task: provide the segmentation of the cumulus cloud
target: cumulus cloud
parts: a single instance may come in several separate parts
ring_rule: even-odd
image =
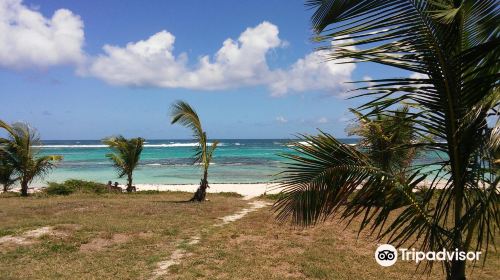
[[[22,0],[0,0],[0,66],[19,69],[33,67],[46,67],[63,64],[81,64],[85,58],[82,48],[84,40],[83,22],[79,17],[66,9],[60,9],[54,12],[51,18],[44,17],[39,11],[29,8],[22,4]]]
[[[344,61],[328,61],[327,58],[328,51],[317,51],[309,54],[295,62],[289,69],[276,71],[276,76],[270,84],[271,92],[273,96],[281,96],[291,91],[300,92],[311,90],[316,90],[320,91],[327,90],[334,90],[345,89],[347,86],[346,82],[351,81],[351,75],[355,68],[355,64],[337,64]]]
[[[142,41],[129,43],[124,47],[105,45],[104,50],[105,54],[98,57],[92,64],[90,70],[91,74],[113,84],[139,86],[153,86],[171,88],[183,88],[207,90],[223,89],[235,87],[264,84],[270,76],[266,75],[270,72],[266,60],[266,53],[270,50],[279,46],[282,42],[278,37],[278,28],[270,23],[264,22],[253,28],[247,28],[239,37],[237,41],[230,39],[225,40],[222,46],[212,58],[205,56],[201,57],[195,67],[191,68],[187,65],[188,59],[185,53],[175,56],[173,52],[174,48],[175,36],[165,30],[155,34],[146,40]]]
[[[84,25],[79,16],[66,9],[57,9],[51,17],[46,17],[36,9],[28,7],[19,0],[0,0],[0,67],[20,69],[31,68],[45,68],[58,65],[75,65],[80,75],[93,76],[111,84],[122,86],[177,88],[201,90],[222,90],[241,87],[262,86],[267,87],[273,96],[282,96],[292,92],[319,91],[342,92],[346,87],[345,83],[351,80],[355,64],[337,64],[331,61],[325,61],[326,51],[312,52],[297,60],[288,67],[270,68],[267,57],[272,50],[285,47],[290,44],[279,37],[279,30],[276,25],[265,21],[256,26],[247,28],[235,39],[227,38],[216,53],[202,56],[191,62],[187,54],[181,51],[174,52],[175,36],[166,30],[157,33],[143,40],[128,43],[124,46],[104,45],[101,55],[90,57],[83,52],[84,38]]]
[[[198,59],[194,66],[189,66],[187,53],[174,54],[175,36],[165,30],[155,34],[145,40],[129,43],[124,47],[107,45],[103,47],[104,53],[93,60],[88,73],[114,85],[137,86],[146,86],[170,88],[181,88],[203,90],[216,90],[250,86],[266,86],[270,89],[273,96],[281,96],[291,92],[300,92],[308,90],[333,90],[343,88],[343,83],[350,80],[351,74],[355,66],[351,64],[336,64],[332,62],[325,62],[326,52],[322,51],[310,53],[297,61],[287,69],[270,69],[267,59],[267,54],[272,50],[287,45],[287,42],[279,38],[279,31],[277,26],[268,22],[263,22],[258,25],[247,29],[241,33],[237,40],[227,39],[223,42],[222,46],[213,56],[205,55]]]

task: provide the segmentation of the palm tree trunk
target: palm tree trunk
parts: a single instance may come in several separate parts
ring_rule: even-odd
[[[194,195],[190,200],[191,201],[196,201],[201,202],[205,200],[206,194],[206,190],[209,186],[207,176],[208,178],[208,173],[205,169],[203,179],[201,180],[199,188],[197,190]]]
[[[8,186],[9,185],[5,184],[3,186],[3,191],[5,194],[8,190]]]
[[[132,192],[132,183],[133,179],[132,178],[132,174],[128,174],[127,183],[127,192]]]
[[[448,278],[450,280],[464,280],[466,279],[465,272],[466,265],[465,261],[455,260],[454,259],[451,263],[451,272]]]
[[[28,185],[27,181],[23,180],[22,182],[21,180],[21,196],[28,196]]]

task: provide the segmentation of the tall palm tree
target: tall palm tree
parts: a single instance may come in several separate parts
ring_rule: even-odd
[[[219,142],[218,141],[214,141],[211,146],[208,146],[206,133],[203,129],[199,118],[195,110],[187,103],[183,101],[176,101],[171,108],[171,124],[178,123],[192,130],[194,139],[198,142],[193,158],[195,164],[201,164],[203,171],[203,177],[201,180],[200,184],[191,201],[205,201],[206,190],[209,186],[208,181],[208,169],[213,156],[213,154]]]
[[[144,143],[144,138],[137,138],[127,139],[122,136],[118,136],[105,139],[103,141],[104,144],[108,145],[113,152],[105,155],[113,162],[114,167],[118,170],[120,178],[127,176],[127,192],[131,192],[133,189],[133,171],[137,166],[139,162],[141,153],[143,149]]]
[[[275,205],[279,219],[291,218],[296,224],[309,225],[327,218],[336,213],[349,220],[362,216],[361,230],[368,227],[376,231],[378,237],[399,246],[417,235],[421,251],[456,250],[482,250],[487,253],[500,224],[498,181],[498,167],[490,155],[499,142],[498,121],[495,128],[488,127],[488,119],[498,119],[500,96],[498,86],[500,45],[498,24],[500,17],[496,0],[308,0],[308,4],[315,10],[312,20],[313,26],[318,35],[317,41],[330,42],[321,49],[330,50],[329,59],[346,59],[352,62],[368,62],[381,64],[420,73],[409,78],[396,78],[373,80],[370,86],[360,88],[362,95],[373,99],[358,108],[367,117],[383,112],[390,112],[398,102],[413,103],[417,108],[411,120],[420,136],[431,135],[422,143],[408,143],[408,147],[417,147],[444,155],[429,166],[437,166],[432,174],[415,167],[406,183],[401,183],[379,168],[373,168],[366,156],[352,147],[346,146],[327,134],[306,138],[310,146],[298,145],[300,153],[283,173],[284,198]],[[409,204],[393,221],[386,225],[387,217],[393,212],[384,206],[376,208],[361,204],[354,204],[350,198],[369,198],[378,194],[383,186],[381,181],[391,184],[406,197]],[[466,263],[460,259],[443,262],[448,279],[465,279]],[[424,180],[430,184],[419,199],[411,190]],[[429,262],[425,268],[431,270],[433,262]]]
[[[62,156],[52,155],[40,156],[38,147],[41,143],[38,133],[26,123],[16,123],[9,125],[0,120],[0,128],[4,129],[8,134],[7,138],[0,138],[0,154],[4,163],[12,169],[16,181],[19,180],[21,187],[21,196],[28,196],[28,186],[36,177],[41,177],[49,172],[55,166],[53,162],[61,160]]]

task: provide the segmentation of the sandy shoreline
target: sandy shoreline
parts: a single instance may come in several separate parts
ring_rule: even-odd
[[[280,190],[276,188],[278,184],[266,183],[216,183],[210,184],[210,188],[206,189],[208,193],[233,192],[237,193],[247,198],[257,197],[265,193],[270,194],[279,193]],[[137,191],[146,191],[150,190],[159,191],[170,191],[195,192],[199,185],[197,184],[135,184]],[[46,187],[46,185],[41,184],[39,185],[31,186],[29,189],[29,193],[37,192]],[[20,192],[20,186],[15,186],[10,191]],[[124,190],[126,189],[126,185],[120,184],[119,186]]]
[[[256,197],[261,195],[265,193],[270,194],[274,193],[278,193],[280,191],[276,188],[276,184],[257,183],[252,184],[252,183],[247,184],[243,183],[228,183],[226,184],[210,184],[210,188],[206,189],[208,193],[230,192],[234,192],[242,195],[246,197]],[[170,184],[137,184],[136,187],[138,191],[154,190],[161,191],[174,191],[195,192],[199,185],[197,184],[176,185]]]
[[[270,194],[275,194],[280,192],[279,184],[273,183],[212,183],[207,191],[208,193],[235,192],[247,198],[257,197],[265,193]],[[148,191],[152,190],[157,191],[178,191],[194,193],[200,184],[135,184],[137,191]],[[29,188],[30,193],[36,192],[46,187],[46,185],[40,184]],[[442,189],[446,187],[446,182],[442,181],[437,183],[437,189]],[[431,183],[424,181],[418,186],[423,187]],[[19,185],[10,190],[19,192],[20,190]],[[126,185],[120,184],[119,186],[124,190],[126,189]]]

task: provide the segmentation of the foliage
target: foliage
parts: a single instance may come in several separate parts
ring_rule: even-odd
[[[133,181],[133,171],[138,165],[143,148],[145,139],[141,138],[137,138],[127,139],[122,136],[118,136],[105,139],[103,141],[104,144],[108,145],[113,152],[105,155],[112,161],[114,166],[119,173],[119,178],[127,176],[127,191],[131,192]]]
[[[14,172],[12,165],[8,164],[4,158],[0,153],[0,184],[3,185],[3,190],[4,192],[8,191],[11,186],[15,183]]]
[[[208,171],[213,154],[219,143],[218,141],[214,141],[210,147],[208,146],[206,133],[203,129],[199,118],[195,110],[187,103],[183,101],[178,101],[172,105],[171,112],[171,118],[172,116],[171,124],[178,123],[192,130],[194,139],[198,142],[198,144],[195,149],[195,153],[193,157],[194,164],[200,164],[203,169],[203,177],[201,181],[200,186],[192,200],[202,201],[205,197],[206,189],[208,186]]]
[[[13,169],[14,182],[20,180],[21,188],[21,192],[23,196],[27,196],[28,185],[37,177],[42,177],[55,167],[54,161],[62,160],[62,156],[52,155],[40,156],[38,147],[41,143],[38,133],[26,123],[16,123],[9,125],[0,120],[0,128],[4,129],[9,134],[7,138],[0,138],[0,153],[4,162]]]
[[[350,129],[349,135],[356,135],[361,137],[359,146],[362,150],[370,159],[374,166],[381,169],[395,177],[403,184],[406,180],[409,170],[416,155],[418,150],[415,145],[409,146],[408,144],[421,142],[412,123],[408,105],[398,109],[394,112],[384,113],[379,112],[370,118],[353,109],[350,110],[357,116],[358,120],[356,125]]]
[[[44,193],[45,192],[50,195],[66,195],[74,193],[92,193],[101,194],[109,192],[106,185],[100,183],[88,181],[74,179],[70,179],[62,183],[50,182],[48,183],[48,187],[44,189]]]
[[[303,138],[310,145],[296,145],[300,155],[288,155],[293,161],[283,173],[285,198],[279,200],[275,206],[280,220],[290,217],[296,224],[309,225],[325,219],[336,213],[349,220],[359,216],[364,218],[359,229],[377,230],[377,237],[397,246],[407,242],[415,236],[422,241],[419,245],[421,251],[437,251],[443,248],[450,250],[482,250],[487,253],[500,224],[498,181],[498,168],[493,157],[498,143],[498,120],[494,128],[488,127],[488,118],[498,119],[499,98],[498,79],[500,45],[498,23],[500,18],[496,1],[394,0],[311,0],[307,3],[315,10],[312,20],[318,41],[329,41],[328,45],[320,48],[331,51],[328,59],[342,59],[349,62],[373,62],[419,73],[411,78],[394,78],[369,81],[369,86],[359,88],[361,95],[372,99],[358,108],[366,118],[394,112],[395,105],[402,102],[416,107],[409,120],[416,129],[417,135],[425,137],[422,143],[407,143],[407,148],[421,148],[428,152],[438,152],[447,155],[427,165],[437,167],[432,174],[422,173],[423,166],[413,169],[404,183],[391,178],[390,173],[378,167],[373,169],[370,158],[351,147],[344,145],[328,134]],[[409,205],[387,226],[387,220],[393,209],[390,204],[379,207],[354,203],[347,199],[351,196],[360,201],[385,199],[397,193],[404,195]],[[450,279],[465,279],[465,261],[443,262],[446,273]],[[421,198],[416,197],[412,190],[425,180],[430,184]],[[436,203],[430,203],[433,196],[437,197]],[[433,262],[425,267],[431,270]]]
[[[67,195],[71,194],[75,192],[75,189],[64,184],[54,183],[55,182],[50,182],[48,187],[44,189],[44,193],[45,192],[50,195]]]
[[[208,147],[207,138],[206,132],[202,128],[201,122],[195,110],[187,103],[183,101],[178,101],[172,106],[171,111],[172,121],[171,119],[171,124],[179,123],[181,125],[191,129],[193,133],[193,137],[199,144],[196,148],[195,153],[193,157],[195,164],[201,164],[205,174],[208,170],[209,166],[212,159],[213,153],[217,147],[219,143],[218,141],[214,141],[210,147]]]

